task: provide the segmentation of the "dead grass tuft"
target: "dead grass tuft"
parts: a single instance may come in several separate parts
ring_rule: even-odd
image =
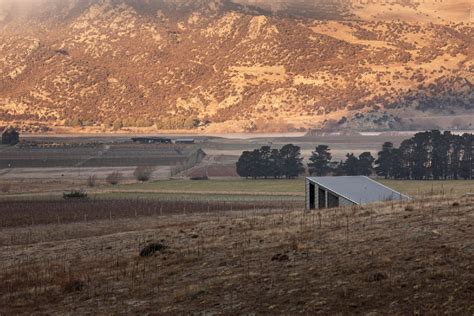
[[[86,285],[84,281],[77,279],[73,279],[75,280],[68,280],[68,281],[64,283],[62,287],[65,293],[71,293],[83,291],[85,289]]]
[[[151,243],[144,247],[140,252],[140,257],[149,257],[153,255],[158,252],[162,252],[166,250],[168,247],[165,245],[161,243]]]
[[[4,193],[8,193],[9,192],[11,188],[11,184],[9,183],[3,183],[1,184],[0,185],[0,192]]]

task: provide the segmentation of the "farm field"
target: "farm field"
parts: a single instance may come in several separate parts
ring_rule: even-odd
[[[79,165],[0,168],[0,314],[112,314],[116,313],[187,314],[198,312],[206,314],[372,314],[430,314],[442,312],[450,314],[472,314],[474,271],[474,181],[403,181],[379,180],[385,185],[416,198],[410,203],[396,201],[360,207],[342,208],[310,213],[304,213],[304,177],[294,180],[248,180],[228,175],[238,156],[216,151],[172,176],[171,163],[156,164],[150,182],[140,183],[132,176],[136,166],[133,156],[142,154],[129,149],[120,154],[132,158],[125,164]],[[279,146],[290,141],[286,139],[213,139],[198,144],[205,152],[217,150],[218,142],[237,152],[265,145]],[[88,199],[64,200],[62,194],[71,190],[84,190]],[[113,171],[120,171],[124,178],[116,185],[108,184],[104,178]],[[295,138],[294,142],[309,151],[313,145],[324,141]],[[188,180],[190,176],[206,172],[211,180]],[[92,187],[86,184],[92,174],[98,180]],[[147,155],[156,155],[152,147],[141,148]],[[155,252],[143,257],[139,255],[147,247]],[[381,144],[374,142],[370,145],[374,150]],[[5,148],[2,154],[13,149]]]
[[[370,133],[360,134],[316,133],[306,137],[300,134],[251,134],[194,136],[197,144],[193,146],[149,145],[131,144],[131,135],[26,135],[21,138],[26,143],[21,146],[12,148],[4,147],[0,156],[0,184],[7,183],[11,186],[10,192],[49,191],[58,191],[83,187],[90,176],[96,176],[98,184],[104,184],[106,176],[112,172],[117,171],[123,174],[123,183],[134,183],[133,170],[137,165],[153,166],[155,170],[150,180],[166,180],[170,178],[183,178],[207,176],[213,179],[238,179],[235,164],[243,151],[268,146],[280,148],[289,142],[301,147],[301,151],[306,163],[310,154],[318,144],[327,144],[331,149],[334,161],[342,160],[349,151],[358,154],[367,150],[375,156],[385,141],[390,141],[397,145],[411,133],[406,133]],[[198,148],[207,155],[201,159],[189,163]],[[156,135],[174,139],[191,136],[174,135]],[[242,189],[246,191],[263,191],[259,188]],[[268,187],[270,191],[282,192],[278,188]],[[222,183],[224,189],[217,189],[221,191],[229,189]],[[287,188],[289,192],[300,189]],[[172,191],[176,188],[162,188]],[[164,185],[173,186],[172,182]],[[232,187],[232,191],[237,191]]]
[[[122,191],[133,190],[150,190],[158,192],[181,193],[220,193],[224,194],[233,193],[241,194],[286,195],[304,196],[304,178],[292,180],[276,180],[272,179],[264,180],[237,179],[201,181],[173,180],[165,181],[158,181],[149,183],[124,185],[117,188]],[[417,195],[448,193],[463,193],[474,192],[474,181],[466,180],[426,181],[383,180],[382,178],[376,180],[404,194]]]
[[[70,144],[66,143],[56,144],[44,144],[40,143],[28,144],[28,143],[3,150],[0,159],[0,169],[31,168],[52,168],[65,167],[74,168],[87,167],[91,168],[96,167],[114,167],[145,166],[149,165],[160,166],[166,166],[183,163],[195,152],[196,148],[192,146],[156,145],[144,145],[128,143],[113,144],[113,143],[104,144],[96,143]]]
[[[93,199],[128,199],[139,198],[166,199],[171,200],[175,199],[198,200],[202,201],[215,200],[285,200],[304,201],[304,177],[293,180],[277,180],[273,179],[259,180],[234,178],[226,179],[214,179],[203,181],[193,181],[185,179],[175,179],[161,180],[144,183],[129,182],[114,186],[103,184],[91,188],[85,187],[85,180],[68,183],[64,182],[52,183],[48,186],[39,187],[30,183],[29,190],[27,185],[17,188],[21,191],[0,194],[0,200],[31,199],[61,199],[62,193],[68,190],[80,188],[87,192]],[[444,194],[461,194],[474,193],[474,181],[467,180],[413,181],[376,179],[381,183],[399,192],[415,197],[423,197]],[[20,183],[26,183],[25,179]],[[130,174],[134,171],[129,169]]]
[[[368,206],[336,209],[306,214],[299,208],[287,208],[280,205],[267,205],[229,210],[227,205],[218,204],[210,210],[196,204],[187,211],[159,212],[156,202],[116,200],[101,207],[98,201],[41,204],[37,203],[19,205],[25,215],[12,222],[10,214],[18,214],[11,203],[0,204],[4,209],[7,204],[11,213],[0,211],[0,265],[0,314],[135,313],[176,314],[204,313],[211,314],[355,314],[446,314],[469,315],[474,312],[474,232],[474,199],[473,195],[454,192],[417,200],[409,203],[393,202]],[[140,251],[153,244],[155,249],[140,256]],[[65,217],[57,217],[59,209]],[[31,214],[40,215],[31,221]],[[177,209],[182,205],[167,205]]]

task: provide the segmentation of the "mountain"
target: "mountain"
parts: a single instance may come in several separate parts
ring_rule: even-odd
[[[153,125],[160,129],[197,129],[211,132],[282,131],[312,128],[391,129],[412,129],[436,127],[469,129],[474,122],[474,30],[470,12],[470,1],[454,0],[414,2],[408,1],[373,1],[367,5],[351,0],[315,1],[220,0],[0,0],[0,126],[14,124],[32,132],[42,127],[81,126],[101,126],[106,129],[134,126],[144,128]]]

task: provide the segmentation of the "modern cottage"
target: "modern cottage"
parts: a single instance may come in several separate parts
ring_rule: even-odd
[[[379,201],[398,200],[409,200],[409,197],[391,189],[374,180],[364,176],[343,176],[339,177],[310,177],[306,178],[306,210],[340,207],[338,206],[361,205]]]

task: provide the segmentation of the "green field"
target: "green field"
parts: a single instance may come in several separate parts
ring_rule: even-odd
[[[110,193],[119,191],[128,194],[141,192],[156,193],[172,195],[220,195],[232,197],[236,195],[241,196],[285,196],[304,197],[304,178],[293,180],[246,180],[242,179],[228,180],[193,181],[187,180],[174,180],[160,181],[141,184],[132,184],[119,186],[110,190]],[[453,192],[460,193],[465,193],[474,192],[474,181],[470,180],[422,181],[384,180],[379,180],[381,183],[402,193],[416,196],[430,194],[437,194]]]
[[[266,193],[270,194],[295,195],[299,195],[304,194],[304,179],[292,180],[257,180],[233,179],[231,180],[213,180],[203,181],[181,180],[169,180],[152,182],[148,183],[124,185],[120,186],[120,190],[141,190],[145,191],[150,190],[162,192],[177,193],[205,193],[209,192],[222,194],[238,192],[244,194],[259,194]]]
[[[85,189],[91,199],[154,199],[167,200],[232,201],[263,201],[267,200],[300,201],[304,200],[304,178],[293,180],[277,180],[273,179],[263,180],[230,179],[222,180],[195,181],[187,180],[166,180],[143,183],[123,184],[115,186],[108,185]],[[455,180],[441,181],[414,181],[378,180],[383,184],[395,190],[413,197],[419,197],[452,193],[460,194],[469,193],[474,193],[474,181]],[[26,193],[0,196],[0,200],[61,200],[63,191],[57,190],[53,192]]]

